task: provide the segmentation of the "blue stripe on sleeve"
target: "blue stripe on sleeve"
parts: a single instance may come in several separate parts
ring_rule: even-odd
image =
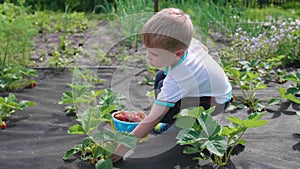
[[[155,100],[154,103],[155,104],[167,107],[173,107],[176,105],[173,103],[165,102],[157,100]]]

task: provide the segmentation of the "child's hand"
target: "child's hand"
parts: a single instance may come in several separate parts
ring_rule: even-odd
[[[126,147],[121,144],[119,144],[116,149],[113,155],[110,156],[110,158],[112,161],[114,163],[120,160],[130,149]]]
[[[110,160],[111,159],[113,163],[115,163],[122,159],[122,158],[123,157],[116,154],[112,154],[114,155],[110,156]]]

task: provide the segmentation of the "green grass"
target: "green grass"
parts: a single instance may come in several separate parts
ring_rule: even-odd
[[[135,38],[134,34],[139,32],[143,23],[147,20],[146,18],[151,16],[154,11],[154,1],[144,0],[136,0],[126,1],[124,0],[116,1],[114,6],[109,0],[104,0],[104,3],[94,8],[100,8],[104,13],[99,14],[93,13],[85,13],[73,12],[66,8],[64,12],[42,11],[32,11],[32,8],[19,6],[9,3],[0,4],[0,11],[3,17],[0,18],[0,60],[7,56],[9,62],[14,62],[25,63],[25,65],[32,65],[30,58],[32,50],[33,37],[39,33],[56,33],[71,34],[85,31],[90,27],[94,27],[96,23],[100,20],[120,21],[123,27],[122,31],[125,37],[133,37],[128,39],[135,47],[141,39]],[[284,18],[299,19],[300,8],[297,8],[300,3],[278,7],[271,6],[267,8],[260,9],[256,8],[246,8],[241,1],[236,1],[237,5],[228,3],[224,6],[221,0],[216,4],[209,0],[191,0],[187,1],[183,0],[166,0],[164,1],[159,1],[159,10],[169,7],[176,7],[181,9],[188,14],[189,14],[195,26],[196,34],[200,36],[201,40],[205,42],[207,36],[213,33],[218,32],[226,36],[231,37],[235,32],[237,28],[241,28],[254,36],[262,32],[265,28],[259,23],[264,22],[270,22],[270,17],[272,22]],[[143,13],[147,13],[144,18]]]

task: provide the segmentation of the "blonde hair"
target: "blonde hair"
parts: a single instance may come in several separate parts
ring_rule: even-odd
[[[142,29],[142,39],[144,44],[149,48],[159,48],[173,52],[181,48],[185,50],[189,47],[193,34],[194,30],[192,22],[190,19],[189,15],[185,14],[182,10],[175,8],[166,8],[157,13],[148,20]]]

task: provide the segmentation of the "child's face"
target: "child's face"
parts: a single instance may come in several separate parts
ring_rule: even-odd
[[[147,48],[147,55],[146,57],[149,62],[151,65],[152,66],[156,68],[162,68],[168,66],[172,66],[176,64],[180,59],[181,58],[177,57],[175,53],[172,53],[166,50],[161,49],[157,48]]]

